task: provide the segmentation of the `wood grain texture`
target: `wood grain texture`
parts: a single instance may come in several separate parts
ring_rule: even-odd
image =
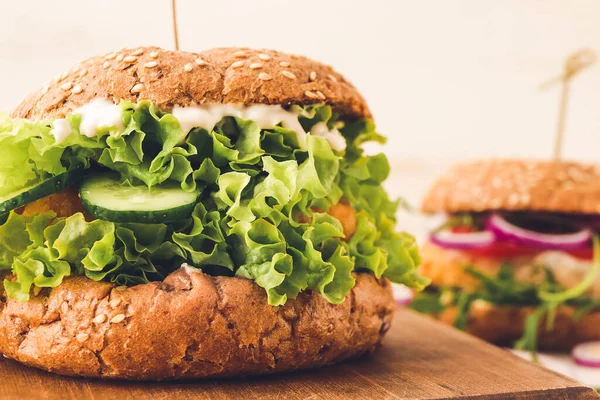
[[[347,363],[317,370],[284,375],[236,380],[218,380],[198,382],[154,383],[136,383],[117,381],[97,381],[62,377],[28,368],[9,360],[0,360],[0,399],[32,399],[49,398],[72,399],[158,399],[175,398],[179,400],[192,399],[362,399],[506,399],[595,399],[600,398],[594,390],[568,378],[523,360],[502,349],[493,346],[429,319],[406,310],[400,310],[381,350],[374,355]]]

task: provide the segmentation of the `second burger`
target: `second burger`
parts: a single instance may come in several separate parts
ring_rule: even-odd
[[[597,233],[600,228],[600,167],[577,163],[512,160],[493,160],[461,164],[452,168],[435,183],[424,199],[422,209],[427,214],[443,213],[446,217],[431,233],[422,250],[421,273],[433,280],[426,293],[418,294],[412,308],[431,314],[444,321],[494,343],[530,350],[543,349],[566,350],[581,342],[600,339],[600,256]]]

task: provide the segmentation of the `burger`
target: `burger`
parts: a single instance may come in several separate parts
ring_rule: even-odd
[[[345,78],[330,67],[303,57],[270,50],[223,48],[197,53],[138,47],[87,59],[45,85],[0,119],[0,258],[4,288],[0,303],[0,353],[21,363],[66,375],[139,380],[154,380],[261,374],[316,367],[359,356],[377,349],[393,318],[394,304],[390,280],[419,289],[427,282],[417,274],[418,249],[413,236],[395,231],[397,202],[390,199],[382,187],[390,168],[385,155],[365,155],[362,144],[371,141],[382,142],[363,98]]]
[[[422,208],[425,213],[443,215],[420,250],[423,261],[419,271],[433,281],[428,291],[416,296],[413,307],[493,343],[504,345],[515,344],[517,348],[528,350],[566,350],[581,342],[600,340],[600,250],[596,233],[600,230],[600,167],[581,163],[513,160],[493,160],[466,163],[453,167],[434,184],[423,200]]]

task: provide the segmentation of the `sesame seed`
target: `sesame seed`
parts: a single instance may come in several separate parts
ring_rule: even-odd
[[[282,67],[286,68],[290,66],[290,63],[286,61],[282,61],[278,64]]]
[[[72,84],[71,82],[68,82],[64,83],[64,84],[60,86],[62,90],[67,91],[71,89],[72,88]]]
[[[41,94],[46,94],[48,92],[49,88],[50,87],[46,86],[44,87],[43,87],[41,91],[43,93]]]
[[[71,72],[76,73],[80,70],[80,67],[78,66],[76,66],[72,68]]]
[[[116,314],[110,321],[110,323],[119,323],[125,320],[125,315],[123,314]]]
[[[236,52],[235,52],[231,55],[235,58],[239,58],[244,57],[246,56],[246,52],[244,51],[238,51]]]
[[[326,98],[326,97],[321,91],[317,90],[316,93],[320,99],[321,98],[323,100],[327,99]]]
[[[261,63],[254,63],[250,64],[249,68],[252,69],[258,69],[262,67],[264,65]]]
[[[337,83],[337,78],[331,74],[329,74],[328,77],[330,80]]]
[[[267,61],[271,59],[271,58],[268,54],[262,53],[257,56],[262,60]]]
[[[285,76],[287,78],[292,79],[296,79],[296,75],[289,71],[285,70],[283,70],[282,72],[281,70],[281,75]]]
[[[140,83],[133,86],[130,91],[132,93],[137,93],[141,92],[144,88],[144,85]],[[116,288],[118,291],[121,286],[120,286]]]
[[[76,340],[81,343],[82,343],[88,340],[89,339],[89,335],[85,333],[80,333],[76,335]]]
[[[114,308],[118,306],[121,302],[121,300],[122,299],[119,298],[111,300],[109,304],[110,304],[110,306]]]
[[[132,53],[133,56],[138,56],[143,54],[144,53],[144,49],[140,49],[142,48],[138,49],[133,52]]]
[[[127,56],[123,58],[123,61],[128,63],[132,63],[136,61],[137,61],[137,57],[133,56],[129,55],[131,56]]]
[[[116,61],[122,61],[124,57],[124,55],[122,54],[118,54],[116,57]]]
[[[195,62],[197,65],[202,66],[207,64],[207,62],[205,60],[201,59],[196,59]]]
[[[155,51],[153,51],[150,53],[149,54],[150,57],[155,59],[156,58],[158,57],[158,53]]]
[[[272,79],[272,76],[266,73],[263,72],[259,74],[258,78],[262,80],[267,81]]]
[[[99,314],[93,319],[93,323],[98,324],[104,323],[105,322],[107,318],[105,314]]]
[[[127,286],[123,285],[119,286],[118,285],[115,289],[120,292],[122,292],[126,290],[127,288]]]
[[[290,59],[291,58],[296,60],[299,59],[299,56],[295,54],[290,55]]]
[[[69,309],[68,304],[65,300],[61,305],[61,309],[63,313],[69,312],[68,311]]]
[[[516,205],[519,201],[519,195],[516,193],[512,193],[508,198],[508,205],[512,206]]]
[[[106,61],[105,61],[103,65],[104,68],[107,69],[110,67],[110,62]]]
[[[308,90],[304,92],[305,96],[307,96],[307,97],[315,99],[318,98],[318,95],[315,93],[311,91],[308,91]]]
[[[315,81],[317,77],[317,75],[315,71],[311,71],[309,75],[309,80],[311,81]]]
[[[188,63],[184,65],[184,69],[187,73],[188,72],[192,71],[193,67],[193,64],[189,63]]]
[[[236,69],[241,67],[245,64],[244,63],[243,61],[237,61],[231,64],[231,68]]]
[[[491,200],[490,200],[489,204],[490,208],[495,209],[500,208],[502,205],[502,200],[498,198],[496,198]]]
[[[117,54],[114,52],[112,53],[111,53],[106,56],[105,57],[106,60],[111,60],[115,58]]]
[[[86,68],[83,68],[79,73],[79,77],[83,77],[83,76],[87,75],[88,71]]]
[[[82,92],[83,91],[80,85],[77,85],[75,86],[71,89],[72,94],[73,93],[74,94],[78,94]]]
[[[157,66],[158,65],[157,61],[153,61],[149,62],[146,62],[144,65],[145,68],[153,68]]]
[[[69,72],[65,72],[60,76],[59,81],[60,81],[64,80],[67,76],[68,78]]]

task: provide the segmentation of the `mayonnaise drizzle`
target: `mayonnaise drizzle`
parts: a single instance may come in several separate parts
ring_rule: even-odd
[[[84,135],[91,138],[96,136],[99,128],[114,127],[120,130],[124,130],[121,106],[114,104],[109,100],[97,98],[99,99],[94,99],[87,104],[75,110],[73,113],[81,116],[80,132]]]
[[[579,259],[562,251],[546,251],[536,256],[533,261],[533,265],[539,265],[551,271],[554,278],[559,285],[566,289],[577,287],[593,267],[593,261]],[[596,299],[600,298],[600,275],[597,275],[587,292],[592,298]]]
[[[280,124],[285,128],[296,131],[301,148],[306,148],[306,133],[299,122],[297,112],[289,111],[278,105],[255,105],[245,106],[241,105],[211,104],[213,105],[185,107],[175,107],[172,112],[175,118],[179,120],[182,129],[186,135],[194,128],[201,128],[211,131],[218,122],[223,118],[229,116],[249,120],[256,122],[260,129],[271,129]]]
[[[230,105],[214,105],[202,107],[193,106],[191,107],[174,107],[172,114],[178,120],[185,136],[194,128],[203,128],[210,132],[219,121],[226,116],[242,117],[242,113],[240,108]]]
[[[57,119],[52,122],[52,129],[50,132],[55,138],[56,143],[62,143],[67,137],[71,135],[72,129],[69,122],[65,119]]]
[[[307,133],[303,128],[298,119],[299,115],[298,111],[288,110],[279,105],[267,105],[259,104],[253,105],[209,104],[210,105],[183,107],[175,106],[171,113],[179,122],[185,137],[193,128],[201,128],[212,131],[217,123],[225,117],[235,117],[256,122],[260,129],[271,129],[279,125],[296,132],[301,149],[306,147],[306,139]],[[81,116],[80,132],[87,137],[95,137],[100,129],[108,127],[120,130],[124,128],[121,106],[117,105],[106,99],[94,99],[87,104],[77,109],[73,113]],[[319,122],[311,129],[310,134],[326,138],[334,150],[343,151],[346,147],[346,142],[339,130],[335,129],[330,130],[324,122]],[[64,140],[71,132],[66,120],[56,120],[52,133],[58,142]]]
[[[325,122],[319,122],[312,127],[310,131],[311,135],[318,136],[326,138],[333,149],[338,152],[346,150],[346,141],[338,129],[329,130]]]

